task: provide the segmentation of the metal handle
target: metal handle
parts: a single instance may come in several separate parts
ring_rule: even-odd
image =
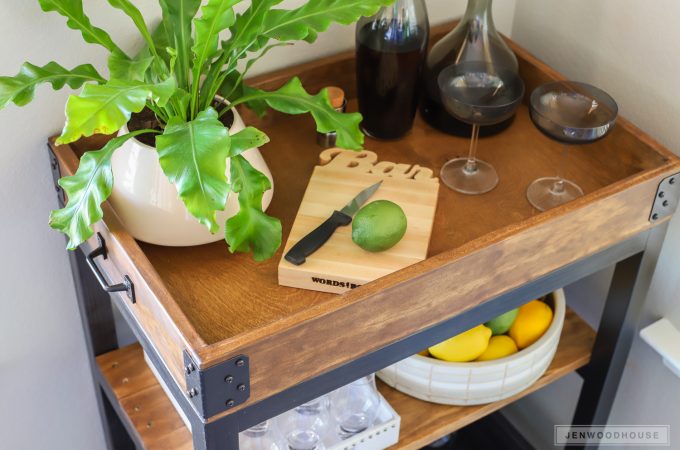
[[[128,297],[132,301],[133,305],[136,301],[133,283],[126,274],[123,278],[123,282],[115,285],[110,285],[93,259],[102,256],[105,261],[108,255],[107,256],[106,242],[99,232],[97,233],[98,247],[89,254],[86,258],[87,263],[104,291],[109,293],[118,292],[126,292]]]

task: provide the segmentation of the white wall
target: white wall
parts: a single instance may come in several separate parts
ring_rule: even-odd
[[[10,449],[98,449],[104,446],[78,311],[63,237],[49,229],[47,222],[49,211],[57,206],[46,153],[46,138],[56,133],[63,124],[63,110],[67,92],[55,93],[46,87],[38,91],[38,101],[22,109],[12,106],[0,112],[0,132],[3,147],[0,151],[0,276],[0,395],[3,406],[0,410],[0,447]],[[103,66],[105,53],[95,46],[85,45],[77,34],[66,29],[64,19],[54,14],[42,14],[37,1],[2,0],[0,55],[0,74],[15,75],[24,59],[41,65],[53,59],[70,66],[90,61]],[[97,6],[93,19],[100,23],[109,21],[111,29],[120,28],[124,21],[118,14],[105,15],[105,8]],[[87,2],[101,5],[100,0]]]
[[[676,152],[680,152],[680,105],[678,81],[680,77],[680,28],[676,25],[680,14],[680,3],[673,0],[640,1],[636,0],[575,0],[565,1],[521,0],[517,2],[512,36],[524,47],[569,77],[597,85],[609,92],[617,99],[623,115]],[[610,420],[611,424],[670,424],[672,445],[680,443],[680,380],[662,365],[660,358],[638,338],[633,346]],[[680,328],[680,270],[677,263],[680,250],[680,218],[675,217],[671,224],[647,300],[642,320],[642,327],[665,315]],[[574,391],[580,385],[576,377],[571,377],[508,409],[509,413],[530,426],[522,428],[534,431],[538,448],[549,448],[552,443],[552,423],[569,423],[570,416],[563,406],[575,403]],[[588,292],[587,297],[576,298],[576,303],[595,311],[601,306],[608,277],[603,275],[588,280],[594,291],[578,289],[573,292]],[[536,405],[543,414],[536,414]]]
[[[63,124],[63,110],[67,92],[56,93],[47,87],[39,89],[36,102],[25,108],[9,107],[0,113],[0,134],[3,148],[0,152],[0,339],[2,343],[0,354],[0,447],[8,449],[95,450],[104,446],[85,349],[63,237],[49,229],[47,222],[49,211],[57,206],[45,149],[46,138],[58,132]],[[14,75],[25,60],[41,65],[54,59],[68,67],[89,61],[104,71],[106,53],[97,46],[84,44],[77,33],[66,28],[64,19],[55,14],[42,14],[36,0],[2,0],[0,19],[0,75]],[[353,45],[353,27],[335,27],[313,46],[302,44],[293,48],[280,49],[258,64],[257,69],[261,71],[349,48]],[[126,48],[138,43],[131,25],[125,17],[102,0],[85,0],[85,7],[95,24],[109,30],[116,41]],[[438,23],[460,14],[465,7],[465,0],[430,0],[429,4],[433,23]],[[506,33],[510,32],[515,2],[506,0],[495,6],[498,26]],[[135,2],[150,17],[157,17],[158,8],[155,0],[139,0]],[[288,5],[303,3],[299,1],[287,1]]]
[[[335,25],[319,37],[318,41],[311,46],[301,43],[292,48],[288,47],[277,48],[271,51],[264,60],[260,61],[254,66],[252,71],[253,75],[264,72],[283,66],[311,60],[320,56],[324,56],[354,47],[354,26],[343,26]],[[439,24],[460,16],[465,10],[467,0],[426,0],[431,25]],[[497,26],[501,32],[511,35],[516,0],[502,0],[494,3],[494,18]],[[287,0],[281,6],[293,5],[302,1]]]

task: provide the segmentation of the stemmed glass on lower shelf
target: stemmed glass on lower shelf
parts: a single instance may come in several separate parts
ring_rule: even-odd
[[[538,210],[545,211],[575,199],[583,195],[582,189],[575,183],[564,178],[564,169],[569,146],[593,142],[604,137],[613,129],[618,113],[618,106],[610,95],[598,88],[588,84],[570,81],[560,81],[542,85],[533,91],[530,100],[530,115],[537,128],[549,137],[562,143],[563,149],[557,176],[540,178],[534,181],[527,190],[527,199]]]
[[[329,411],[329,397],[325,395],[316,399],[301,405],[285,413],[278,417],[277,422],[287,441],[287,449],[292,450],[324,450],[324,436],[329,432],[332,422]]]
[[[244,431],[239,434],[239,450],[286,450],[287,446],[283,438],[279,433],[272,421],[266,421]]]
[[[361,378],[335,391],[330,394],[331,404],[331,413],[337,424],[337,430],[338,434],[341,439],[346,439],[371,427],[374,423],[376,419],[380,408],[381,398],[377,390],[375,383],[375,376],[372,374]]]
[[[442,102],[449,114],[462,121],[472,125],[472,134],[468,156],[464,158],[456,158],[449,161],[442,167],[440,177],[447,186],[458,192],[466,194],[483,194],[495,188],[499,181],[498,175],[492,165],[476,158],[476,152],[480,126],[491,125],[500,123],[512,117],[521,103],[525,89],[523,81],[514,71],[492,66],[486,62],[465,62],[446,67],[440,74],[438,78]]]

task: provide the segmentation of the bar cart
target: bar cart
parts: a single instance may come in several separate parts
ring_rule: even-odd
[[[555,168],[561,149],[533,127],[524,104],[509,130],[485,140],[485,154],[502,172],[499,188],[481,197],[469,197],[441,188],[428,259],[339,296],[278,286],[275,271],[281,254],[264,263],[254,263],[248,255],[229,255],[223,243],[187,248],[159,247],[135,241],[122,227],[110,205],[104,204],[105,220],[96,225],[96,235],[70,256],[103,420],[110,447],[223,449],[238,450],[238,433],[295,406],[387,366],[470,327],[611,265],[615,265],[614,277],[597,333],[573,312],[568,313],[557,354],[550,368],[530,389],[507,400],[481,406],[459,407],[428,404],[380,385],[383,394],[402,417],[400,449],[415,449],[481,418],[575,370],[585,379],[573,423],[606,423],[668,223],[680,196],[680,159],[622,118],[608,138],[572,152],[567,174],[585,189],[585,197],[544,213],[534,210],[523,195],[531,180]],[[260,120],[244,111],[245,119],[270,134],[273,143],[263,151],[279,187],[269,212],[282,220],[287,235],[319,152],[311,119],[272,113]],[[437,169],[448,159],[452,146],[466,147],[466,140],[437,133],[418,118],[411,134],[398,142],[367,141],[367,147],[389,160],[405,160]],[[348,92],[350,110],[356,109],[353,53],[347,52],[250,80],[261,87],[275,87],[297,74],[311,91],[333,84]],[[103,144],[105,138],[97,137],[67,146],[48,145],[55,178],[74,173],[81,151]],[[511,42],[520,62],[520,71],[530,93],[534,86],[563,77]],[[118,349],[112,308],[118,308],[140,343]],[[173,408],[174,401],[192,423],[189,431]],[[165,392],[144,360],[145,355],[171,394]],[[434,39],[452,26],[434,27]]]

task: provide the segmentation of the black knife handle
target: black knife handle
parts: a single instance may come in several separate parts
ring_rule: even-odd
[[[307,235],[292,247],[285,256],[285,259],[295,265],[301,265],[306,261],[306,257],[311,255],[327,242],[338,227],[349,225],[352,221],[352,217],[339,211],[334,211],[331,217],[314,230]]]

